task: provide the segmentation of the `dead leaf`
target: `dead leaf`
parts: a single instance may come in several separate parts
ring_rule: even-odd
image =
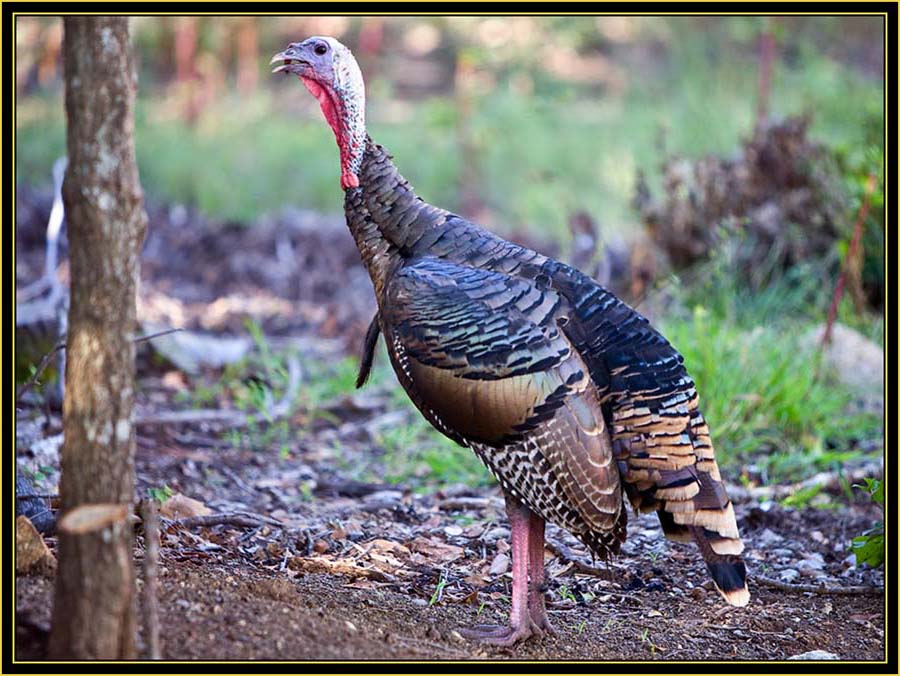
[[[325,557],[294,557],[287,563],[290,567],[310,573],[323,573],[353,577],[362,577],[385,582],[395,581],[394,577],[374,568],[364,567],[351,560],[336,560]]]
[[[58,528],[60,532],[78,535],[97,531],[112,525],[126,521],[130,505],[122,503],[93,503],[81,505],[67,512],[59,521]]]
[[[159,512],[162,517],[169,519],[185,518],[197,516],[206,516],[212,514],[212,510],[200,501],[190,498],[177,492],[161,504]]]
[[[464,582],[475,587],[482,587],[487,585],[491,580],[486,576],[478,574],[474,574],[464,578]]]
[[[432,559],[437,559],[444,563],[449,563],[463,557],[464,553],[464,548],[423,537],[417,537],[409,543],[411,550]]]
[[[383,539],[376,539],[366,544],[367,550],[370,554],[375,551],[382,553],[388,552],[408,557],[411,551],[401,543]]]
[[[19,515],[16,520],[16,572],[22,574],[38,569],[45,569],[54,567],[56,563],[55,558],[46,545],[41,535],[25,515]]]

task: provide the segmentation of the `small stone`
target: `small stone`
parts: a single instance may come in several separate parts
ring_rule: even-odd
[[[658,578],[651,578],[646,585],[646,591],[665,591],[666,588],[664,583]]]
[[[344,624],[348,631],[354,633],[358,630],[355,624],[348,620],[345,620]]]
[[[503,527],[496,527],[489,530],[482,535],[482,540],[487,543],[492,543],[502,539],[507,540],[510,536],[510,529]]]
[[[788,657],[788,660],[840,660],[840,657],[836,654],[821,650],[814,650]]]
[[[444,528],[444,533],[448,536],[457,536],[462,535],[463,531],[462,527],[458,525],[451,525]]]
[[[793,551],[789,549],[785,548],[776,548],[769,551],[771,556],[779,558],[784,558],[791,559],[794,555]]]
[[[396,490],[382,490],[380,491],[376,491],[367,496],[366,502],[397,502],[401,501],[403,497],[403,492]]]
[[[776,543],[783,541],[783,537],[779,535],[770,529],[764,528],[755,538],[755,544],[759,547],[768,547],[773,545]]]
[[[509,570],[510,558],[506,553],[499,553],[494,558],[490,567],[490,574],[494,576],[504,575]]]
[[[329,544],[325,541],[321,539],[318,539],[314,542],[313,547],[314,551],[320,554],[328,552],[330,548]]]
[[[795,569],[790,568],[780,571],[779,578],[781,581],[790,583],[800,577],[800,573]]]
[[[463,636],[457,631],[452,629],[449,635],[452,640],[459,642],[464,642],[465,640]]]
[[[798,562],[797,566],[800,571],[805,574],[813,574],[822,571],[825,566],[824,560],[821,554],[813,553]]]

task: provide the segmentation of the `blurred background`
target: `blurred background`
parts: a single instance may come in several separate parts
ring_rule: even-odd
[[[297,402],[306,413],[351,390],[358,344],[374,308],[369,282],[343,224],[337,148],[317,104],[296,79],[269,74],[269,58],[289,43],[318,33],[338,37],[357,55],[367,83],[369,132],[388,149],[422,198],[470,217],[494,231],[584,268],[653,319],[685,356],[730,476],[751,485],[802,479],[821,469],[868,467],[882,452],[884,237],[883,213],[884,51],[882,17],[216,17],[144,16],[130,21],[139,74],[135,145],[151,223],[144,254],[140,313],[145,326],[175,326],[249,342],[251,351],[213,365],[201,363],[212,342],[190,359],[159,351],[143,359],[145,407],[260,407],[288,391],[283,351],[300,349],[309,382]],[[53,197],[51,167],[65,151],[60,18],[18,17],[16,27],[17,280],[31,284],[44,270],[44,232]],[[411,411],[405,425],[374,428],[360,438],[342,438],[341,426],[289,425],[228,437],[240,448],[276,448],[286,460],[316,451],[338,458],[359,477],[384,477],[416,486],[487,480],[475,457],[435,435]],[[386,394],[385,410],[403,402],[382,354],[371,391]],[[819,348],[840,271],[846,272],[830,348]],[[20,381],[28,375],[41,351],[19,358]]]

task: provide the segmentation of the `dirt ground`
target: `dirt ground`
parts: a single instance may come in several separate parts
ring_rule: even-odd
[[[692,552],[673,545],[655,564],[625,556],[610,569],[621,574],[621,582],[610,582],[585,575],[562,575],[574,590],[598,589],[598,594],[590,603],[560,602],[557,587],[550,592],[550,615],[557,633],[507,650],[465,642],[455,630],[475,622],[504,622],[506,604],[493,602],[479,613],[480,599],[490,600],[491,592],[479,592],[473,601],[429,603],[420,587],[390,582],[355,581],[343,576],[267,570],[237,557],[163,557],[160,600],[163,653],[166,659],[425,660],[508,659],[532,660],[780,660],[812,650],[824,650],[847,660],[881,660],[885,648],[882,598],[864,595],[794,594],[750,584],[753,598],[749,607],[737,609],[726,606],[715,592],[702,586],[705,575]],[[52,579],[28,575],[17,580],[17,659],[41,659],[51,609]],[[755,535],[765,530],[748,533],[751,548]],[[789,521],[802,528],[803,518]],[[805,528],[796,535],[804,538],[809,531]]]
[[[855,566],[847,543],[882,515],[864,499],[848,503],[833,486],[838,509],[788,508],[776,498],[735,487],[736,514],[746,545],[752,600],[748,608],[729,608],[716,594],[695,548],[665,541],[654,517],[632,517],[622,556],[609,564],[595,563],[572,536],[550,526],[546,556],[549,613],[557,633],[507,650],[464,641],[456,630],[469,624],[505,621],[511,577],[509,533],[498,489],[445,485],[435,492],[359,479],[361,466],[380,473],[376,428],[408,424],[411,411],[399,411],[390,391],[343,392],[319,407],[319,416],[299,409],[286,418],[292,430],[303,431],[285,447],[235,444],[225,423],[150,424],[152,416],[184,405],[177,394],[217,379],[220,369],[186,375],[143,345],[138,359],[138,396],[137,495],[162,486],[196,501],[207,520],[191,520],[193,506],[173,510],[162,521],[159,577],[162,647],[164,659],[433,660],[500,659],[539,660],[775,660],[819,649],[844,660],[881,660],[885,649],[883,572]],[[300,349],[307,359],[327,361],[355,353],[374,306],[370,286],[342,222],[306,212],[287,212],[245,227],[208,223],[178,207],[151,207],[151,228],[145,248],[139,314],[142,322],[224,335],[246,333],[243,321],[252,316],[269,336]],[[34,474],[37,492],[53,494],[58,476],[59,406],[49,385],[22,404],[17,417],[17,458],[20,470]],[[53,573],[20,574],[16,584],[16,660],[40,660],[44,655],[52,603]],[[35,280],[43,263],[42,230],[51,197],[22,187],[17,202],[17,281],[21,286]],[[144,557],[144,532],[137,525],[135,555],[139,572]],[[24,327],[17,337],[21,343],[47,327]],[[48,533],[45,543],[55,552],[55,538]]]

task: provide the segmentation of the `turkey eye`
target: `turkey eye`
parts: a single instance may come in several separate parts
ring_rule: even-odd
[[[324,55],[327,51],[327,46],[323,45],[324,44],[319,44],[314,48],[314,52],[318,55]]]

